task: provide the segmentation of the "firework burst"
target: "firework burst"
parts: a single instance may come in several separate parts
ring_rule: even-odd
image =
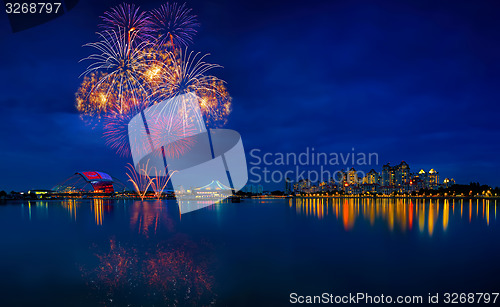
[[[205,117],[206,124],[216,127],[223,126],[227,121],[227,117],[231,111],[231,98],[222,80],[212,77],[206,82],[210,84],[210,90],[202,89],[197,90],[196,94],[199,98],[200,107]]]
[[[148,26],[149,23],[148,18],[148,14],[140,11],[140,7],[137,7],[133,4],[123,3],[105,12],[103,16],[100,16],[102,23],[98,26],[109,32],[115,31],[119,32],[128,33],[136,31],[139,41],[142,41],[151,39]]]
[[[209,74],[211,70],[222,66],[205,62],[206,55],[187,51],[187,48],[166,48],[164,46],[185,47],[190,43],[199,25],[196,18],[184,4],[168,3],[149,13],[141,12],[139,8],[132,4],[124,3],[110,9],[101,16],[103,32],[98,33],[99,41],[83,45],[95,49],[95,53],[83,59],[91,62],[83,74],[84,78],[76,94],[76,107],[84,119],[97,122],[103,117],[105,142],[120,155],[129,156],[132,150],[146,153],[160,148],[167,157],[179,157],[189,150],[195,141],[189,136],[205,130],[205,123],[214,126],[224,124],[231,108],[231,99],[223,81]],[[131,119],[141,112],[166,100],[170,100],[161,107],[158,120],[150,124],[150,131],[133,135],[150,140],[148,144],[135,139],[131,143],[138,141],[134,148],[130,148],[128,125]]]
[[[173,118],[179,116],[185,118],[184,123],[186,126],[190,120],[194,120],[198,124],[203,125],[203,119],[195,114],[193,119],[187,110],[191,109],[189,104],[193,101],[197,101],[208,124],[224,122],[230,111],[231,99],[224,85],[224,82],[218,78],[207,74],[211,70],[215,68],[221,68],[222,66],[215,64],[211,64],[204,61],[208,54],[202,55],[199,53],[189,52],[185,49],[180,51],[168,52],[168,62],[163,64],[165,68],[162,72],[161,79],[156,82],[156,86],[153,93],[150,97],[152,101],[157,102],[176,97],[186,97],[181,99],[173,99],[171,103],[178,104],[177,106],[169,106],[170,113],[168,118]],[[181,110],[182,115],[175,111]]]
[[[112,31],[108,31],[104,33],[98,33],[102,40],[98,42],[84,45],[97,49],[100,53],[93,54],[82,60],[89,60],[93,61],[82,75],[91,75],[90,81],[95,81],[92,85],[90,91],[84,92],[88,95],[82,97],[83,101],[96,91],[105,96],[116,108],[121,113],[127,112],[129,109],[133,109],[138,106],[127,104],[131,102],[139,104],[143,104],[147,103],[146,98],[148,93],[147,82],[143,81],[144,73],[150,64],[146,59],[147,49],[149,43],[143,42],[134,47],[134,42],[137,36],[135,31],[130,31],[126,33]],[[89,112],[100,111],[92,109],[94,104],[88,103],[90,109]],[[97,78],[97,72],[104,72]]]
[[[148,125],[152,142],[154,148],[159,148],[163,147],[166,157],[173,158],[178,158],[190,150],[195,143],[195,139],[192,137],[197,131],[194,125],[188,123],[184,125],[181,119],[177,117],[170,119],[160,115],[159,118]]]
[[[131,156],[130,148],[129,143],[129,129],[128,125],[131,119],[142,110],[136,109],[135,110],[123,113],[117,112],[116,110],[108,113],[104,115],[104,128],[103,136],[108,146],[113,149],[121,156],[126,157]],[[148,149],[142,149],[141,153],[144,152]]]
[[[196,28],[200,25],[197,21],[197,16],[191,14],[191,9],[187,8],[185,3],[181,5],[175,2],[164,4],[158,9],[152,10],[148,19],[148,27],[151,31],[151,35],[156,39],[156,45],[165,45],[169,43],[177,47],[186,47],[193,42],[193,36],[197,33]]]
[[[76,94],[76,107],[79,112],[85,115],[92,116],[100,116],[101,113],[105,113],[107,109],[111,108],[113,104],[113,92],[99,90],[96,86],[101,79],[104,78],[104,74],[97,72],[93,72],[85,76]],[[103,84],[102,89],[106,88],[107,84]]]

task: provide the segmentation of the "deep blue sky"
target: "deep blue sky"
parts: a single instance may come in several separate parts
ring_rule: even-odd
[[[500,187],[499,101],[500,7],[497,1],[377,1],[289,1],[278,2],[258,1],[203,1],[188,1],[202,25],[191,49],[211,53],[210,60],[226,67],[215,74],[227,81],[233,100],[233,110],[227,126],[240,132],[247,151],[256,148],[273,152],[303,152],[307,146],[325,152],[350,152],[353,146],[357,151],[378,152],[381,163],[407,161],[412,170],[436,168],[443,177],[454,177],[460,184],[475,181]],[[91,52],[81,45],[95,40],[99,16],[109,7],[122,2],[80,0],[79,4],[67,14],[46,24],[12,35],[4,11],[0,15],[0,190],[26,190],[32,188],[51,188],[78,170],[101,170],[121,179],[125,178],[125,166],[131,159],[121,158],[105,146],[100,129],[91,129],[81,121],[74,107],[74,95],[86,64],[77,62]],[[163,2],[136,2],[144,9],[154,8]]]

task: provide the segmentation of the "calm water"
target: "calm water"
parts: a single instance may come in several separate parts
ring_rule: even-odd
[[[393,295],[426,295],[430,292],[499,292],[500,256],[500,228],[495,201],[410,200],[299,199],[295,200],[246,200],[239,204],[220,204],[180,216],[175,201],[58,201],[0,202],[0,293],[3,305],[21,305],[80,306],[103,305],[110,306],[137,305],[276,305],[287,304],[290,291],[305,295],[318,295],[326,291],[339,294],[354,292]]]

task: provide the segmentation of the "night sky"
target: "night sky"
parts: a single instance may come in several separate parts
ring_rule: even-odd
[[[434,168],[444,177],[455,178],[458,184],[474,181],[500,187],[500,146],[499,139],[500,3],[496,1],[261,1],[202,1],[187,1],[202,24],[191,49],[211,54],[208,60],[225,67],[212,72],[226,81],[233,100],[233,110],[226,127],[237,130],[242,136],[246,152],[256,147],[265,152],[303,152],[307,146],[317,151],[330,152],[378,152],[380,161],[376,171],[386,163],[396,164],[403,160],[409,163],[412,171]],[[101,170],[125,181],[125,166],[132,159],[118,157],[116,153],[105,145],[101,129],[88,126],[80,119],[74,105],[74,95],[81,81],[80,75],[89,63],[78,63],[93,51],[81,45],[97,40],[99,15],[121,1],[81,1],[75,8],[61,17],[40,26],[13,34],[2,10],[0,18],[0,190],[49,189],[79,170]],[[134,1],[144,9],[156,8],[164,2]],[[281,184],[264,188],[282,188]]]

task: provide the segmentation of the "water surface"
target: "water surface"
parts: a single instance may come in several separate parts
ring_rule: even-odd
[[[499,227],[496,202],[489,200],[444,200],[308,198],[303,199],[247,200],[238,204],[226,203],[212,206],[180,216],[175,201],[107,201],[99,200],[55,201],[8,201],[0,203],[0,294],[5,305],[26,304],[60,306],[77,305],[81,306],[200,305],[278,305],[287,304],[291,292],[307,295],[319,295],[323,292],[342,294],[353,292],[393,295],[426,295],[430,292],[498,292],[497,282],[500,271]]]

